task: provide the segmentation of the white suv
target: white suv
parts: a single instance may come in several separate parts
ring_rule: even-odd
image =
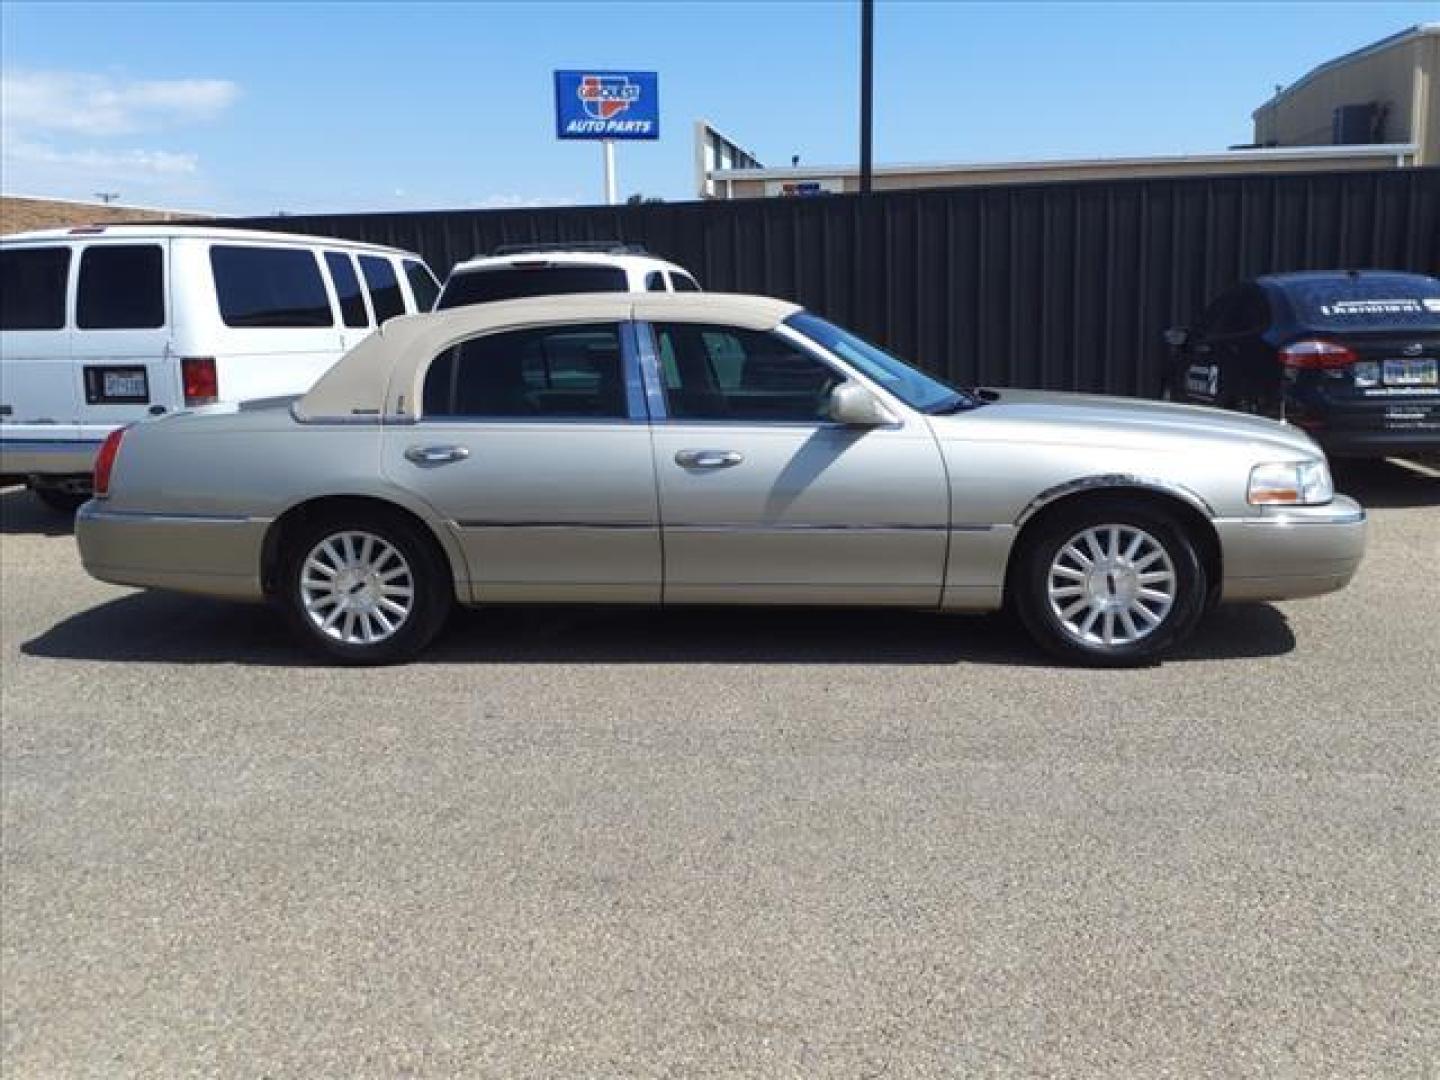
[[[451,270],[434,310],[524,297],[578,293],[619,292],[674,292],[701,291],[693,276],[679,266],[646,253],[643,248],[617,243],[569,243],[504,246],[489,256],[477,257],[458,264]]]

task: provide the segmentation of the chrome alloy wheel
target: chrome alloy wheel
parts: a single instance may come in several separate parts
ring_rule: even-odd
[[[386,640],[395,634],[411,615],[415,602],[415,580],[408,562],[394,546],[377,535],[361,531],[343,531],[324,538],[308,553],[301,567],[299,586],[301,600],[307,618],[323,635],[347,645],[370,645]]]
[[[1178,596],[1178,580],[1174,564],[1164,546],[1151,534],[1133,525],[1103,524],[1084,529],[1062,545],[1050,565],[1045,579],[1051,610],[1067,633],[1085,645],[1109,647],[1127,646],[1148,636],[1164,622]]]

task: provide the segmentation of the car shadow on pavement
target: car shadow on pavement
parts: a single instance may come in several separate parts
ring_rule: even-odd
[[[549,607],[462,609],[418,662],[424,664],[664,663],[681,664],[981,664],[1030,667],[1053,666],[1011,619],[1001,615],[948,615],[890,610],[710,608],[658,608]],[[20,647],[25,655],[54,659],[187,664],[224,663],[271,666],[315,666],[319,663],[292,641],[279,616],[267,607],[144,591],[117,599],[70,617]],[[1290,652],[1296,643],[1284,614],[1270,605],[1252,604],[1217,609],[1171,660],[1186,661],[1274,656]]]
[[[0,489],[0,534],[7,535],[29,534],[51,536],[65,536],[73,534],[74,527],[73,515],[62,513],[47,506],[25,488],[17,485]]]
[[[1336,459],[1331,462],[1336,489],[1356,499],[1365,507],[1375,509],[1440,508],[1440,471],[1426,464],[1390,459]]]

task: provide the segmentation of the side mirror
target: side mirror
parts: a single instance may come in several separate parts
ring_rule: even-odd
[[[831,420],[847,426],[858,427],[875,427],[897,423],[897,418],[877,397],[864,387],[854,382],[846,382],[834,388],[830,394],[827,411]]]
[[[1170,346],[1178,348],[1182,347],[1187,344],[1190,338],[1190,330],[1185,327],[1172,327],[1164,331],[1163,335],[1164,339]]]

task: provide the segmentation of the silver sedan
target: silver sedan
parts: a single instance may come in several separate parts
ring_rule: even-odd
[[[1324,455],[1304,432],[1267,420],[1193,407],[1079,395],[954,389],[800,307],[772,299],[711,294],[602,295],[519,300],[396,319],[344,357],[305,396],[179,414],[116,432],[98,459],[94,499],[80,511],[76,532],[86,570],[102,581],[277,603],[302,641],[340,663],[389,663],[414,656],[434,637],[453,603],[827,604],[901,606],[952,611],[1012,609],[1040,645],[1067,661],[1111,665],[1145,662],[1176,646],[1215,602],[1309,597],[1344,587],[1363,556],[1365,512],[1334,491]]]

